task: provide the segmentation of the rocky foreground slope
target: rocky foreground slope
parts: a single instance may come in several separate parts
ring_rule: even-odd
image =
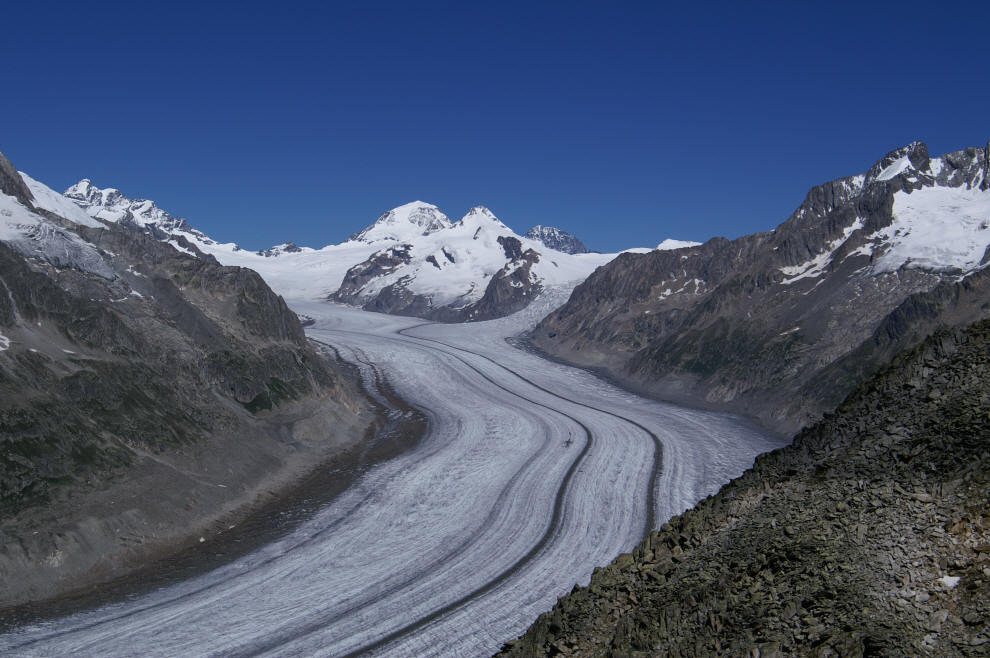
[[[990,320],[966,328],[940,332],[901,356],[855,392],[834,413],[797,435],[793,444],[758,458],[753,469],[650,535],[634,550],[594,573],[588,588],[576,588],[500,654],[508,656],[776,656],[795,655],[828,656],[986,655],[990,645],[990,386]]]
[[[187,542],[211,539],[264,494],[289,483],[360,440],[373,415],[354,386],[307,342],[298,319],[253,270],[222,266],[187,242],[170,245],[136,228],[93,220],[64,198],[19,172],[0,154],[0,584],[0,608],[44,598],[120,575]]]
[[[765,426],[788,435],[836,406],[853,388],[900,351],[916,344],[939,326],[961,326],[987,316],[987,267],[990,255],[990,148],[971,148],[934,158],[923,143],[917,142],[888,154],[865,173],[815,186],[795,213],[775,230],[731,240],[716,238],[696,247],[619,255],[576,288],[568,303],[544,319],[532,333],[535,344],[552,355],[577,364],[601,368],[634,389],[660,398],[753,415]]]

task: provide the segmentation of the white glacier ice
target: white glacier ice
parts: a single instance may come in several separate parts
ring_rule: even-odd
[[[709,494],[750,465],[756,455],[781,444],[735,418],[652,402],[615,388],[584,371],[548,362],[505,342],[566,299],[567,289],[549,291],[519,314],[491,322],[445,326],[306,300],[291,301],[292,308],[317,320],[307,331],[311,337],[335,346],[349,360],[376,364],[397,392],[429,415],[429,432],[414,449],[368,471],[355,485],[286,537],[218,570],[132,600],[0,635],[0,654],[27,655],[99,654],[104,656],[247,655],[350,655],[457,656],[490,654],[522,631],[577,582],[586,584],[593,568],[632,548],[645,531]],[[655,473],[657,441],[662,445],[663,471]]]

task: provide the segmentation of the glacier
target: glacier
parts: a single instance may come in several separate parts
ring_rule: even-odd
[[[631,549],[648,530],[712,493],[751,464],[756,455],[783,444],[738,418],[651,402],[619,389],[585,371],[550,362],[506,342],[565,300],[568,287],[549,290],[526,309],[506,318],[467,325],[436,324],[304,299],[289,300],[293,309],[312,318],[308,336],[332,346],[362,369],[362,377],[384,376],[397,393],[427,414],[430,428],[415,448],[366,472],[355,485],[286,536],[220,569],[127,601],[22,628],[0,637],[0,654],[27,656],[78,654],[167,656],[180,655],[481,655],[496,651],[576,584],[587,584],[592,569]]]

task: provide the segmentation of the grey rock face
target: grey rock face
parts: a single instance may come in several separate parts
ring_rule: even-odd
[[[328,298],[332,300],[347,303],[352,303],[356,301],[361,290],[368,282],[391,273],[399,266],[410,262],[412,245],[406,244],[398,244],[379,251],[375,253],[365,261],[350,268],[347,272],[339,289]]]
[[[184,255],[157,241],[122,229],[91,229],[95,244],[116,254],[106,266],[117,268],[112,280],[79,271],[30,266],[21,255],[0,243],[0,282],[9,295],[4,331],[14,345],[2,355],[5,362],[0,378],[6,406],[0,414],[0,435],[7,461],[0,461],[0,506],[10,511],[51,497],[63,479],[73,483],[111,475],[127,454],[117,456],[114,435],[165,450],[191,440],[207,440],[220,417],[236,422],[219,404],[218,395],[250,411],[264,399],[290,400],[335,390],[339,376],[308,347],[298,320],[252,270],[226,268]],[[160,422],[161,414],[172,417],[169,423]]]
[[[571,234],[556,228],[538,225],[533,227],[526,233],[525,237],[539,241],[549,248],[565,253],[572,254],[588,253],[588,249],[584,245],[579,239]]]
[[[8,344],[0,353],[0,581],[0,607],[53,595],[134,569],[143,557],[162,554],[219,517],[252,502],[250,493],[286,468],[312,468],[295,462],[327,455],[327,446],[362,436],[361,397],[351,383],[307,342],[298,319],[255,272],[184,254],[146,232],[113,223],[104,228],[82,227],[46,212],[38,235],[0,245],[0,331]],[[312,437],[311,418],[320,418],[319,438]],[[126,491],[126,508],[111,506]],[[123,526],[138,534],[118,533]]]
[[[700,246],[641,254],[622,254],[576,288],[568,303],[544,319],[533,332],[534,343],[551,354],[582,365],[602,368],[640,392],[675,401],[750,414],[770,429],[786,434],[820,417],[895,352],[913,345],[941,322],[959,323],[984,317],[985,276],[970,275],[968,284],[958,283],[960,272],[903,268],[897,271],[873,271],[872,236],[892,224],[894,193],[937,186],[973,189],[981,180],[985,150],[968,149],[943,156],[934,171],[925,145],[917,142],[887,154],[864,175],[835,180],[813,188],[792,216],[775,230],[734,239],[715,238]]]
[[[512,261],[522,258],[522,244],[518,239],[510,237],[500,236],[496,240],[503,248],[506,258]]]

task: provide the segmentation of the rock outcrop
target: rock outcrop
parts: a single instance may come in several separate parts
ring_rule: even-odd
[[[582,241],[575,236],[558,228],[546,226],[538,225],[531,228],[525,235],[525,237],[538,241],[551,249],[569,254],[589,253]]]
[[[972,148],[931,159],[924,144],[918,142],[887,154],[865,174],[829,182],[812,189],[796,212],[775,230],[734,239],[715,238],[699,246],[637,254],[627,252],[596,271],[574,291],[569,302],[543,320],[532,333],[535,344],[552,355],[580,365],[601,368],[637,391],[672,401],[749,414],[769,428],[785,435],[820,417],[892,355],[916,343],[940,324],[956,325],[987,316],[983,300],[972,289],[985,290],[984,270],[990,251],[990,195],[979,190],[987,178],[985,149]]]
[[[638,547],[593,574],[589,587],[577,587],[500,654],[508,656],[828,656],[985,655],[990,639],[990,394],[990,321],[983,320],[965,329],[938,332],[865,382],[832,414],[797,435],[792,445],[759,457],[751,470],[648,536]]]

